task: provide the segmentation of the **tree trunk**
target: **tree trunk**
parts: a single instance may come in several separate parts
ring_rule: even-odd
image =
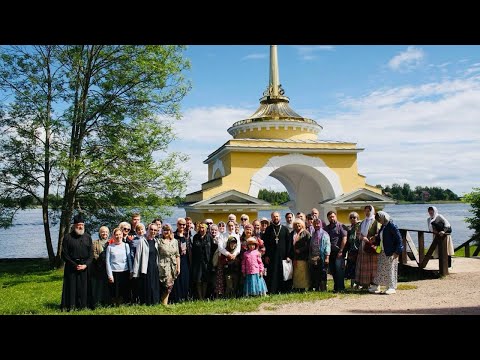
[[[75,190],[74,181],[68,177],[66,184],[65,193],[62,206],[62,211],[60,220],[59,235],[58,242],[56,259],[55,264],[57,268],[63,267],[63,261],[61,256],[63,247],[63,239],[65,234],[69,233],[70,229],[70,221],[72,217],[74,206],[75,194]]]
[[[48,201],[43,201],[42,208],[43,222],[47,251],[50,264],[53,268],[55,265],[55,254],[53,248],[51,234],[50,230],[50,226],[48,214]]]

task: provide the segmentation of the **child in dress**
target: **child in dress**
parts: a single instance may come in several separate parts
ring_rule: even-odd
[[[239,280],[240,266],[240,261],[238,256],[234,257],[233,256],[237,246],[237,240],[235,236],[230,236],[227,241],[226,247],[227,255],[221,254],[219,258],[217,272],[217,282],[216,286],[217,296],[225,295],[225,297],[230,298],[235,297]]]
[[[254,295],[261,295],[265,296],[267,291],[266,284],[263,278],[264,267],[261,258],[261,253],[257,250],[258,246],[258,242],[256,238],[250,236],[247,241],[248,250],[243,254],[242,261],[242,274],[245,279],[243,293],[245,296]]]

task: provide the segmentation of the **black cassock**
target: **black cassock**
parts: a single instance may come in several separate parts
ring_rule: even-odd
[[[68,311],[73,308],[79,309],[87,307],[87,302],[89,293],[88,268],[92,264],[93,254],[92,237],[87,233],[78,236],[73,230],[72,232],[64,236],[63,243],[62,258],[65,262],[63,288],[62,292],[61,309],[65,309]],[[87,265],[87,269],[80,271],[76,270],[76,265]]]
[[[263,236],[265,247],[266,248],[265,257],[269,258],[270,262],[267,266],[267,271],[266,282],[269,294],[270,293],[286,292],[290,290],[292,281],[283,281],[283,267],[282,260],[284,260],[288,257],[293,260],[293,249],[291,239],[289,235],[290,231],[285,225],[278,225],[270,224],[267,228]],[[276,239],[278,233],[278,243]]]

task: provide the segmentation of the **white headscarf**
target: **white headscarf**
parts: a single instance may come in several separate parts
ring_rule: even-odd
[[[382,220],[384,224],[382,225],[386,225],[391,219],[390,215],[387,213],[383,211],[380,211],[377,213],[379,218],[382,219]]]
[[[433,231],[433,229],[431,223],[434,222],[434,221],[438,215],[439,215],[438,210],[435,206],[431,206],[432,210],[433,208],[434,213],[432,217],[431,218],[429,213],[429,217],[427,219],[427,223],[429,230],[429,231]]]
[[[361,223],[361,227],[360,230],[362,235],[366,237],[368,233],[368,231],[372,223],[374,222],[375,218],[375,210],[373,206],[371,205],[366,205],[369,206],[371,209],[370,215],[369,217],[364,219]]]

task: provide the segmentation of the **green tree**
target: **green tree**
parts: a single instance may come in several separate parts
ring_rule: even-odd
[[[284,191],[282,192],[278,192],[270,190],[264,189],[260,189],[258,196],[258,198],[266,201],[272,204],[273,205],[280,205],[289,201],[289,197],[288,192]]]
[[[464,195],[462,199],[463,202],[470,203],[472,209],[470,210],[473,215],[472,217],[468,217],[465,219],[469,225],[469,228],[475,231],[473,236],[477,238],[477,242],[480,246],[480,188],[473,188],[473,191],[469,193]]]
[[[0,198],[17,199],[26,195],[32,196],[42,205],[43,221],[48,255],[52,264],[61,265],[62,240],[65,233],[69,231],[71,218],[76,210],[84,213],[90,231],[100,224],[114,224],[126,219],[131,211],[141,210],[144,216],[158,212],[158,206],[167,204],[161,199],[179,197],[185,189],[186,173],[176,168],[185,160],[185,155],[167,152],[168,145],[174,138],[172,124],[167,118],[179,118],[179,103],[191,87],[182,74],[190,65],[183,56],[184,46],[126,46],[104,45],[46,46],[12,46],[0,48],[0,88],[6,96],[0,116]],[[16,208],[1,206],[0,211],[1,227],[11,226]],[[60,220],[60,227],[57,254],[53,252],[49,222]],[[61,194],[62,202],[53,201]],[[56,191],[57,197],[48,196]]]

